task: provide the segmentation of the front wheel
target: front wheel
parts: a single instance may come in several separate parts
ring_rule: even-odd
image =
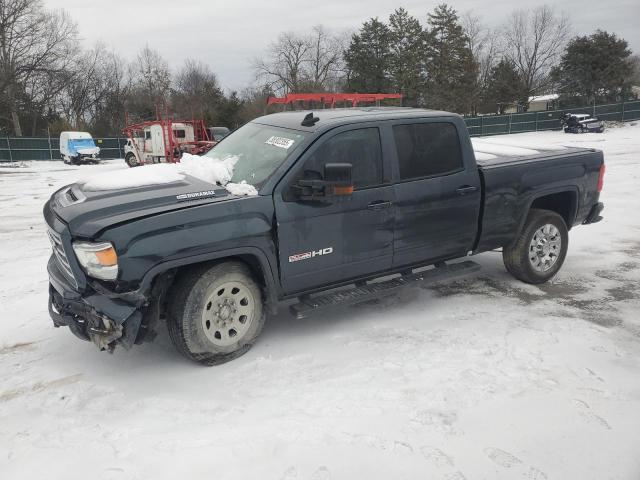
[[[560,269],[565,259],[568,247],[568,230],[564,219],[557,213],[547,210],[531,209],[521,233],[513,244],[503,249],[503,259],[506,269],[516,278],[526,283],[537,284],[545,282],[552,278]]]
[[[240,356],[248,351],[262,329],[265,319],[262,302],[262,292],[246,265],[239,262],[225,262],[212,267],[208,266],[193,269],[178,278],[168,303],[168,329],[172,340],[178,351],[191,360],[208,366],[224,363]]]
[[[133,168],[134,167],[138,166],[139,164],[136,157],[134,153],[128,153],[125,157],[125,161],[129,167]]]

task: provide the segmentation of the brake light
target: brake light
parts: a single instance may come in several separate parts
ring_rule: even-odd
[[[600,168],[599,173],[599,175],[597,187],[597,191],[599,194],[602,190],[605,170],[605,164],[603,163]]]

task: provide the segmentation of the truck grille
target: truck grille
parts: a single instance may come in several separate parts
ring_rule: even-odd
[[[68,261],[61,238],[56,232],[49,228],[47,232],[51,243],[52,244],[53,252],[61,271],[73,284],[73,285],[78,286],[73,275],[72,270]]]

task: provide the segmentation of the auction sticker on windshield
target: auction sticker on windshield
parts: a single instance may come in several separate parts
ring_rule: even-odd
[[[288,138],[275,136],[272,136],[266,140],[265,143],[271,145],[281,148],[287,149],[291,147],[295,142],[294,140]]]

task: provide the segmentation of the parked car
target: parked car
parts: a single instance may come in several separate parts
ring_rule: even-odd
[[[604,126],[603,122],[587,114],[578,114],[566,113],[561,118],[561,122],[565,133],[602,133],[604,130]]]
[[[258,118],[234,132],[205,155],[221,158],[230,153],[237,156],[232,182],[246,180],[258,188],[258,196],[240,196],[194,177],[163,185],[95,192],[76,184],[58,190],[43,208],[54,250],[49,262],[49,310],[55,326],[68,326],[75,335],[110,351],[118,344],[128,347],[151,338],[159,321],[166,321],[173,343],[186,358],[208,365],[225,362],[245,353],[256,340],[269,313],[274,313],[282,300],[297,300],[290,309],[299,318],[323,309],[359,302],[390,292],[410,282],[439,280],[475,271],[480,267],[467,256],[501,248],[505,267],[516,278],[535,285],[554,277],[564,262],[571,227],[600,221],[603,205],[599,200],[604,171],[603,153],[593,149],[568,148],[518,156],[484,155],[477,161],[462,117],[451,113],[416,109],[354,108],[313,113],[285,112]]]
[[[61,158],[65,163],[70,164],[95,163],[98,157],[100,150],[96,145],[90,133],[77,131],[65,131],[60,134],[59,144]]]

